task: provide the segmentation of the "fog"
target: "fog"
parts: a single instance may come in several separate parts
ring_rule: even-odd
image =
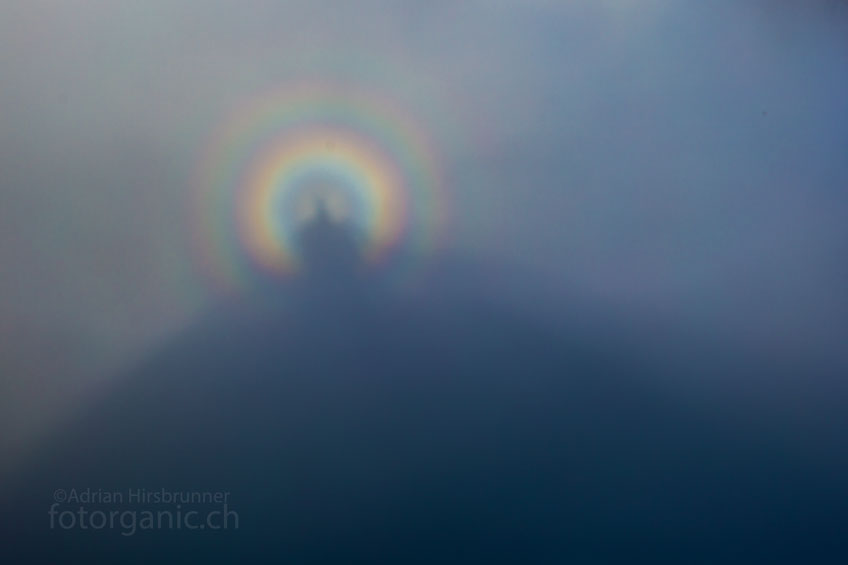
[[[848,159],[848,6],[841,2],[673,2],[669,1],[395,2],[117,2],[7,1],[0,9],[0,376],[0,456],[4,470],[19,463],[42,437],[86,407],[123,371],[220,300],[192,249],[190,187],[208,139],[240,103],[269,90],[312,78],[379,92],[405,108],[425,129],[437,154],[450,209],[445,251],[498,267],[514,290],[551,303],[577,301],[650,334],[657,325],[696,340],[720,341],[747,355],[808,367],[784,379],[798,379],[789,389],[842,386],[832,381],[848,364],[843,345],[848,337],[848,223]],[[699,391],[727,378],[712,371],[681,370],[679,387]],[[732,390],[770,386],[767,378],[756,373]]]

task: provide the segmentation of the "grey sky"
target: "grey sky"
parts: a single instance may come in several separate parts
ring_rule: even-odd
[[[196,273],[188,241],[186,191],[199,151],[212,130],[238,102],[277,85],[311,76],[367,86],[398,99],[427,126],[443,161],[453,208],[452,247],[500,263],[613,308],[667,318],[764,348],[844,361],[841,347],[848,333],[846,268],[848,196],[848,7],[841,2],[677,1],[392,2],[385,0],[354,2],[209,2],[13,1],[0,6],[0,319],[3,428],[13,430],[0,446],[21,445],[70,397],[165,338],[214,297]]]

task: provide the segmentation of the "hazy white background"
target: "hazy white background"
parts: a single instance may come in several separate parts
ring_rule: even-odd
[[[199,152],[212,130],[237,103],[275,86],[311,77],[367,86],[396,98],[428,127],[442,160],[455,214],[449,240],[453,248],[500,264],[563,295],[590,297],[603,307],[638,320],[669,320],[698,335],[714,335],[758,353],[826,367],[829,376],[845,367],[848,318],[848,4],[837,1],[678,0],[493,1],[227,2],[10,0],[0,6],[0,460],[9,465],[119,371],[181,327],[213,297],[195,269],[188,243],[186,192]]]

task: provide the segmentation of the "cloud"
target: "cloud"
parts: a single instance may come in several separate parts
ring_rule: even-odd
[[[439,150],[454,206],[451,246],[570,292],[589,294],[615,311],[630,310],[647,319],[659,315],[767,350],[781,344],[811,355],[841,358],[848,311],[844,269],[848,172],[844,151],[848,122],[848,59],[844,58],[847,15],[840,3],[715,2],[704,5],[661,1],[509,2],[250,2],[41,2],[6,2],[0,10],[0,108],[0,254],[3,327],[25,324],[35,332],[70,331],[94,350],[131,357],[184,323],[212,298],[196,273],[187,223],[187,190],[199,153],[217,124],[240,102],[275,85],[311,76],[367,86],[396,98],[427,126]],[[42,367],[39,354],[15,363],[16,398],[37,408],[39,392],[28,385],[21,366]],[[85,356],[70,355],[68,363],[86,373]]]

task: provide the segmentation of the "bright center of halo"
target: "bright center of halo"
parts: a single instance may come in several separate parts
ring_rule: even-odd
[[[349,220],[351,206],[344,192],[331,184],[320,184],[303,191],[296,204],[296,217],[299,224],[303,225],[311,222],[317,217],[322,207],[329,219],[338,224],[344,223]]]

